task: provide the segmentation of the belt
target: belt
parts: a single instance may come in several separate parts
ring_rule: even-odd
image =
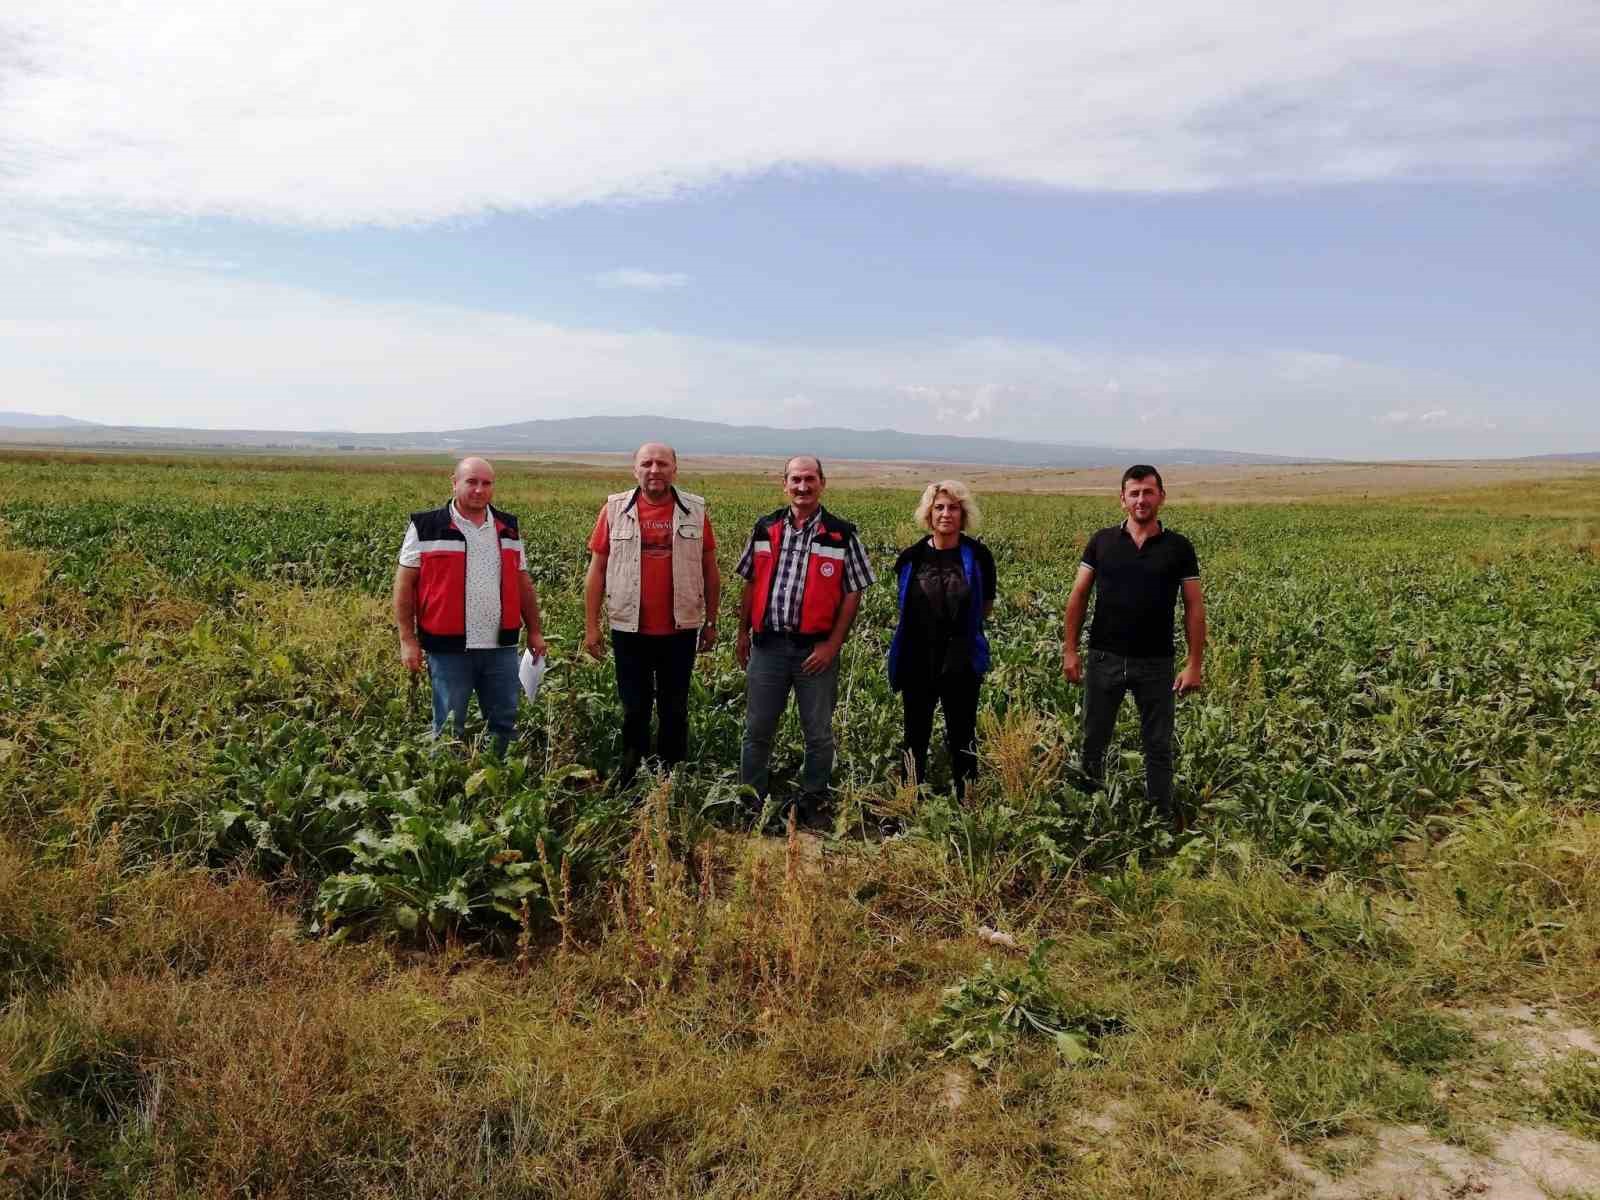
[[[754,632],[752,639],[754,644],[763,648],[768,648],[782,644],[800,648],[811,648],[827,636],[823,634],[808,634],[770,631]]]

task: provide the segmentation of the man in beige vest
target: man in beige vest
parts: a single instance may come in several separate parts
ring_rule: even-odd
[[[624,709],[622,782],[629,780],[650,751],[651,707],[658,712],[657,756],[667,768],[687,757],[688,695],[696,651],[714,646],[721,589],[714,536],[703,497],[676,489],[677,457],[672,447],[654,443],[641,446],[634,457],[635,488],[610,495],[600,512],[588,545],[592,555],[585,582],[586,650],[598,661],[606,654],[600,621],[603,601],[616,659],[617,688]]]

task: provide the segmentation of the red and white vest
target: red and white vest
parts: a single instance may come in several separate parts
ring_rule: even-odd
[[[845,594],[845,558],[849,542],[856,528],[822,508],[804,569],[799,629],[788,631],[805,635],[827,636],[832,630]],[[769,602],[784,537],[793,533],[789,509],[785,507],[759,519],[755,524],[752,535],[752,629],[758,633],[766,630]]]
[[[456,526],[448,504],[438,509],[412,514],[411,521],[417,532],[420,554],[416,617],[419,643],[429,652],[463,652],[466,648],[466,537]],[[522,569],[523,549],[516,516],[490,508],[489,513],[499,537],[501,609],[498,636],[500,646],[516,646],[522,621],[519,573]]]

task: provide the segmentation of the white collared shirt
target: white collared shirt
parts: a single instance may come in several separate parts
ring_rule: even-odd
[[[498,647],[501,615],[500,581],[501,563],[500,539],[492,514],[486,513],[483,525],[475,525],[462,515],[452,501],[449,507],[451,518],[466,541],[465,632],[467,649],[492,649]],[[421,559],[420,543],[414,523],[408,525],[398,560],[402,566],[418,567]],[[525,559],[519,554],[518,569],[522,569]]]

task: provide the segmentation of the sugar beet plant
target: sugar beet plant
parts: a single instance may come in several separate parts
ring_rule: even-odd
[[[539,772],[523,757],[472,756],[455,744],[398,735],[375,722],[344,724],[278,717],[266,730],[242,732],[220,750],[212,768],[227,800],[210,815],[212,860],[245,862],[261,873],[286,869],[320,882],[312,928],[325,931],[377,920],[405,932],[436,935],[467,927],[490,929],[554,917],[563,899],[558,879],[583,887],[606,874],[625,833],[627,804],[597,788],[594,771],[577,765]]]
[[[612,477],[504,469],[498,500],[522,515],[555,655],[545,689],[504,763],[425,741],[426,686],[412,695],[395,660],[384,598],[406,512],[441,502],[438,470],[347,473],[336,467],[222,465],[197,461],[166,464],[0,464],[0,538],[14,562],[0,600],[0,748],[10,828],[67,848],[117,829],[130,854],[235,863],[316,885],[310,911],[321,928],[376,922],[422,931],[507,928],[527,911],[547,916],[562,863],[580,895],[614,868],[624,810],[640,796],[604,788],[621,756],[611,667],[579,655],[584,541]],[[1399,840],[1430,816],[1491,802],[1592,807],[1600,803],[1600,568],[1591,539],[1573,522],[1453,509],[1418,511],[1373,505],[1185,507],[1177,494],[1167,514],[1199,547],[1212,628],[1207,691],[1181,704],[1178,790],[1202,840],[1245,840],[1301,871],[1380,871]],[[965,883],[964,905],[983,913],[1072,873],[1172,850],[1171,832],[1144,810],[1137,756],[1113,760],[1108,792],[1086,793],[1073,782],[1082,695],[1059,675],[1060,605],[1086,536],[1118,515],[1109,497],[985,496],[1001,587],[991,631],[995,668],[985,684],[984,781],[964,803],[950,799],[944,764],[904,818],[912,839],[933,847]],[[895,612],[891,587],[870,588],[841,665],[837,783],[867,819],[895,806],[900,714],[882,667]],[[691,701],[692,753],[673,790],[673,804],[694,812],[733,786],[743,712],[743,679],[727,640],[698,664]],[[916,535],[910,492],[833,487],[828,502],[857,523],[880,574]],[[682,480],[711,498],[732,609],[731,569],[751,520],[780,501],[770,484],[726,477]],[[801,757],[797,728],[785,725],[774,766],[786,787]],[[1131,705],[1118,736],[1124,752],[1137,745]]]

